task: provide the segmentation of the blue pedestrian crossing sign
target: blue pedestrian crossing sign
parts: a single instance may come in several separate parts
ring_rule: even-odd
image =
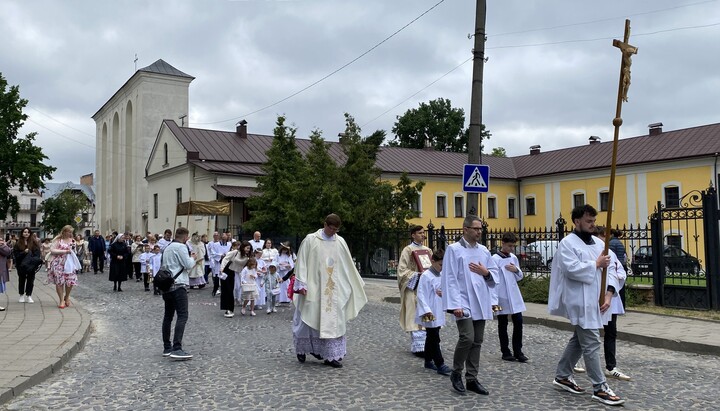
[[[463,192],[488,192],[489,186],[489,165],[469,164],[465,164],[463,171]]]

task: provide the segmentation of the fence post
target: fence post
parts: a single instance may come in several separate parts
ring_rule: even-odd
[[[434,245],[435,241],[435,237],[434,226],[431,221],[430,221],[427,227],[427,231],[428,233],[427,237],[428,241],[428,246],[431,250],[435,249]]]
[[[662,211],[662,205],[659,200],[657,203],[656,211],[651,218],[651,239],[652,261],[651,263],[653,275],[654,297],[654,304],[657,306],[663,306],[664,302],[664,269],[660,265],[664,250],[663,249],[663,234]]]
[[[488,225],[487,223],[483,218],[482,223],[481,243],[482,244],[487,247],[487,235]]]
[[[558,235],[558,241],[562,240],[564,237],[565,228],[566,222],[563,218],[561,213],[560,212],[559,217],[556,221],[556,227]]]
[[[703,222],[705,238],[705,265],[706,279],[711,308],[716,310],[720,309],[720,270],[718,266],[718,256],[720,252],[720,229],[718,221],[717,192],[711,183],[709,188],[703,192],[703,199],[702,203],[703,211]]]

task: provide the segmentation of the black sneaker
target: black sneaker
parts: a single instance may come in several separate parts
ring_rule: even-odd
[[[163,350],[163,357],[169,357],[171,355],[172,351],[172,349],[171,348],[167,348]]]
[[[181,349],[178,350],[172,351],[169,356],[173,359],[180,360],[188,360],[190,359],[194,356],[185,352]]]
[[[564,379],[555,378],[553,382],[554,386],[574,394],[581,394],[585,392],[585,390],[577,385],[572,376]]]

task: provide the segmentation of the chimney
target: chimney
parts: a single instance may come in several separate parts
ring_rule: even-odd
[[[530,147],[530,153],[531,155],[535,155],[540,154],[541,145],[534,145]]]
[[[588,140],[589,140],[589,144],[595,144],[600,143],[601,139],[599,136],[590,136]]]
[[[246,139],[247,137],[247,121],[243,119],[244,120],[242,120],[236,124],[236,133],[241,137],[239,138]]]
[[[648,125],[649,131],[649,136],[653,136],[661,134],[662,132],[663,123],[659,122],[657,123],[653,123]]]

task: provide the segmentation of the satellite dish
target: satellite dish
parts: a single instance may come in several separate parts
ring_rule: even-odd
[[[386,274],[388,269],[389,252],[385,249],[381,248],[375,249],[375,251],[371,259],[370,264],[371,269],[373,273],[378,274]]]

